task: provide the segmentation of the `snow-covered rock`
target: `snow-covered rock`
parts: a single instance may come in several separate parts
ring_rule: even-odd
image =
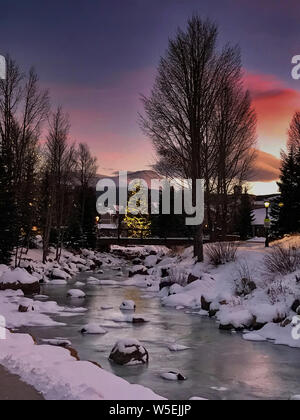
[[[123,301],[120,306],[120,309],[123,310],[135,311],[136,309],[136,305],[134,301],[130,300],[125,300],[127,301]]]
[[[124,339],[118,341],[115,345],[109,357],[109,359],[117,364],[130,366],[128,365],[146,364],[149,360],[149,356],[148,352],[142,344],[138,340],[134,339]]]
[[[173,381],[182,381],[186,380],[186,376],[185,378],[181,373],[173,371],[168,371],[170,372],[165,372],[161,374],[161,377],[166,380]]]
[[[90,334],[94,335],[99,334],[106,334],[107,332],[107,330],[106,330],[97,324],[95,323],[90,323],[82,328],[80,332],[83,334]]]
[[[40,285],[38,280],[24,269],[20,268],[17,268],[12,270],[5,270],[0,278],[0,291],[9,289],[16,290],[20,289],[26,294],[40,294]]]
[[[235,329],[242,330],[249,327],[253,324],[254,320],[254,315],[247,310],[240,307],[236,307],[234,308],[224,305],[218,313],[218,318],[220,322],[220,329],[229,330]]]
[[[147,318],[142,315],[138,314],[140,315],[127,314],[129,315],[119,315],[113,316],[111,320],[114,322],[121,323],[129,323],[138,324],[145,323],[149,322]]]
[[[82,282],[78,281],[73,285],[76,287],[82,287],[86,285]]]
[[[65,339],[61,339],[57,338],[59,339],[44,339],[42,340],[44,344],[48,344],[53,346],[64,347],[62,348],[70,347],[72,345],[71,341]]]
[[[86,297],[85,293],[81,290],[77,289],[72,289],[68,291],[67,295],[68,297],[82,299]]]
[[[26,313],[29,312],[34,311],[33,300],[24,298],[19,301],[19,303],[18,312],[22,313]]]
[[[174,343],[169,345],[168,344],[168,349],[171,351],[177,352],[179,351],[183,351],[191,348],[186,346]]]
[[[58,268],[54,268],[51,274],[51,278],[55,280],[66,280],[71,278],[71,277],[67,272],[62,270]]]
[[[144,264],[148,269],[153,267],[158,263],[159,259],[160,258],[156,255],[150,255],[145,259]]]
[[[141,265],[136,265],[138,266],[133,266],[129,271],[129,277],[132,277],[136,275],[146,275],[148,274],[148,270],[145,266]]]

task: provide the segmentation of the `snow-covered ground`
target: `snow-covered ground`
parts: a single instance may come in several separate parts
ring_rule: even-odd
[[[67,349],[56,347],[49,345],[36,345],[33,340],[29,335],[19,334],[13,334],[6,330],[6,340],[1,340],[0,351],[0,363],[14,373],[20,376],[23,381],[33,386],[42,393],[45,399],[52,400],[142,400],[164,399],[151,390],[139,385],[132,385],[120,378],[89,362],[79,361],[74,358]]]

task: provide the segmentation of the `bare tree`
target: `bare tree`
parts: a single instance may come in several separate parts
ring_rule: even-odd
[[[165,56],[160,62],[156,79],[149,98],[142,97],[146,115],[141,118],[141,124],[144,131],[152,140],[158,156],[157,170],[166,175],[177,176],[183,176],[192,180],[193,196],[193,206],[196,202],[195,191],[196,179],[205,179],[206,190],[209,194],[214,187],[217,176],[216,170],[218,158],[216,131],[216,110],[220,105],[220,99],[224,93],[224,87],[230,79],[240,81],[241,73],[241,64],[239,48],[227,46],[220,52],[216,48],[217,38],[217,26],[208,20],[204,21],[196,16],[189,20],[186,31],[179,30],[175,39],[169,41],[169,46]],[[195,237],[194,252],[199,261],[203,260],[202,224],[197,230]],[[234,118],[238,120],[239,116],[234,114]]]
[[[47,138],[46,151],[46,177],[48,178],[47,187],[47,212],[43,232],[43,260],[45,261],[48,253],[51,229],[55,226],[57,238],[56,243],[56,260],[60,259],[61,250],[63,242],[65,227],[63,222],[66,222],[70,204],[67,199],[71,196],[69,193],[72,188],[72,181],[74,174],[76,159],[76,154],[74,145],[69,145],[68,140],[70,126],[68,116],[64,114],[60,106],[52,115],[49,122],[49,133]]]
[[[77,153],[76,171],[77,177],[80,183],[81,197],[81,203],[80,216],[81,228],[83,228],[83,222],[85,214],[85,210],[86,198],[87,191],[90,186],[91,182],[96,175],[97,169],[97,158],[92,156],[89,148],[87,144],[81,143],[80,142]]]
[[[19,248],[22,256],[22,249],[25,242],[28,247],[28,241],[32,227],[31,225],[32,217],[32,203],[34,199],[32,187],[35,181],[37,163],[38,147],[38,143],[41,127],[47,116],[49,108],[49,102],[48,91],[40,89],[38,78],[33,68],[27,75],[23,74],[17,64],[7,55],[7,69],[6,80],[0,81],[0,146],[2,157],[6,163],[7,171],[9,175],[9,180],[6,186],[9,190],[15,204],[16,209],[14,222],[16,238],[15,242],[16,248],[15,260],[18,264],[18,256]]]
[[[228,198],[236,185],[242,185],[247,180],[254,160],[256,156],[255,148],[256,140],[256,116],[251,104],[249,93],[244,91],[241,79],[241,75],[236,74],[233,78],[229,78],[224,84],[212,121],[212,128],[216,153],[215,188],[218,200],[217,207],[217,218],[220,222],[223,238],[227,233],[227,229],[229,213],[229,206]]]

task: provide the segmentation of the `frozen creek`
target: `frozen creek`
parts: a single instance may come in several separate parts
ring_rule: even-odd
[[[77,276],[66,286],[57,286],[49,285],[43,286],[42,292],[61,305],[86,307],[88,312],[68,317],[61,314],[53,318],[66,326],[21,328],[20,332],[30,332],[40,343],[44,339],[62,338],[70,340],[82,360],[91,360],[99,363],[104,369],[108,370],[132,383],[136,383],[149,387],[158,394],[170,399],[188,399],[194,396],[199,396],[210,399],[288,399],[299,391],[300,363],[299,350],[283,346],[275,346],[270,343],[248,342],[243,340],[241,335],[219,331],[215,321],[195,314],[188,314],[183,311],[162,307],[159,298],[151,298],[151,294],[135,287],[122,287],[122,277],[116,277],[116,271],[105,269],[104,274],[98,275],[83,273]],[[118,339],[127,337],[138,339],[149,350],[150,361],[148,366],[121,367],[111,363],[108,359],[111,350]],[[145,316],[149,322],[145,324],[114,323],[111,319],[120,315],[119,305],[125,300],[133,300],[137,305],[137,313]],[[104,335],[83,335],[78,332],[88,323],[96,323],[106,328],[108,333]],[[86,284],[79,288],[87,294],[86,299],[69,300],[66,296],[68,291],[78,281]],[[165,381],[159,374],[170,370],[177,370],[187,377],[187,381]],[[118,281],[118,285],[86,285],[87,278],[91,276],[101,279]],[[171,352],[167,347],[174,342],[191,348],[185,351]],[[111,307],[114,309],[100,309],[103,307]]]

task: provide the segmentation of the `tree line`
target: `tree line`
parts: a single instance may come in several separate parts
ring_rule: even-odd
[[[46,261],[50,246],[55,247],[56,259],[60,259],[61,250],[64,245],[75,247],[91,246],[95,240],[95,189],[90,185],[97,172],[97,162],[86,144],[82,143],[77,146],[70,141],[70,122],[68,116],[61,107],[51,111],[49,92],[41,88],[38,77],[33,68],[26,75],[11,57],[7,56],[7,71],[6,80],[0,80],[0,263],[9,263],[13,256],[16,266],[29,248],[33,238],[37,233],[42,236],[43,246],[43,261]]]

